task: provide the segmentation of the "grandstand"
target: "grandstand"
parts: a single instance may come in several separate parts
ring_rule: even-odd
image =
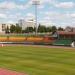
[[[54,45],[60,45],[69,46],[73,43],[71,42],[75,42],[75,32],[68,32],[62,31],[58,31],[54,33],[53,36],[56,35],[57,35],[57,39],[56,40],[53,44]]]

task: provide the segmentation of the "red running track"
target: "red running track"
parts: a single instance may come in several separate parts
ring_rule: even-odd
[[[12,71],[0,68],[0,75],[26,75],[28,74],[21,73],[14,71]]]

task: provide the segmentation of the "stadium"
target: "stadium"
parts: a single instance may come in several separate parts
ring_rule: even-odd
[[[75,26],[74,28],[75,22],[75,0],[0,0],[0,75],[75,75]]]
[[[10,34],[5,36],[0,37],[0,43],[7,44],[28,44],[26,43],[31,44],[35,44],[48,45],[52,45],[65,46],[70,46],[75,47],[75,33],[73,32],[57,31],[55,32],[52,33],[52,34],[45,36],[27,36],[29,37],[22,35],[24,36],[11,36]],[[73,44],[73,45],[72,46],[72,44]]]
[[[54,32],[46,36],[29,36],[16,34],[16,35],[11,34],[1,35],[0,38],[0,74],[2,75],[6,74],[4,75],[59,75],[63,74],[64,75],[68,74],[70,75],[74,75],[75,73],[74,69],[75,61],[71,61],[74,60],[75,56],[75,51],[73,47],[75,47],[75,33],[73,32],[55,31],[57,32]]]

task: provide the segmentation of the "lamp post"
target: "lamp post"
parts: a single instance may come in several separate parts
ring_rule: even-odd
[[[34,0],[33,3],[33,4],[35,7],[35,30],[36,28],[35,33],[36,37],[37,35],[37,30],[38,26],[36,25],[38,25],[37,18],[37,9],[39,4],[40,4],[38,0]]]

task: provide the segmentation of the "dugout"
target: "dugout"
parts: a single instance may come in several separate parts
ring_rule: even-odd
[[[57,39],[56,40],[53,44],[54,45],[71,45],[71,44],[73,41],[75,46],[75,32],[70,32],[62,31],[58,31],[54,33],[53,36],[56,36]]]

